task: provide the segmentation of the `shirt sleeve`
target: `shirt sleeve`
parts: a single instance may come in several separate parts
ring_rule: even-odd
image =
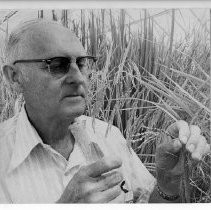
[[[131,183],[134,195],[134,202],[145,203],[147,203],[149,200],[151,194],[154,189],[156,183],[156,179],[153,176],[147,169],[135,153],[131,148],[131,151],[130,163],[131,171]]]
[[[3,204],[7,204],[12,203],[10,196],[6,187],[3,181],[1,179],[0,182],[0,203]]]
[[[116,145],[119,144],[118,148],[120,155],[121,153],[121,158],[123,161],[125,170],[129,178],[131,187],[133,192],[133,196],[134,202],[143,203],[147,203],[149,200],[151,194],[154,189],[156,183],[156,179],[154,177],[147,169],[133,150],[132,148],[129,149],[126,143],[126,141],[119,129],[115,128],[115,137]]]

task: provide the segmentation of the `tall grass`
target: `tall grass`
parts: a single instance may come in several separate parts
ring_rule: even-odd
[[[191,124],[197,124],[201,129],[209,144],[210,142],[210,51],[209,39],[205,41],[205,38],[200,31],[187,31],[185,39],[181,41],[174,40],[175,11],[172,9],[172,25],[168,43],[161,36],[160,40],[155,40],[154,31],[155,25],[159,25],[154,18],[149,17],[148,11],[144,9],[144,19],[140,20],[142,24],[137,24],[137,30],[132,30],[132,24],[125,19],[127,14],[125,10],[120,10],[118,16],[114,15],[115,10],[81,10],[80,18],[76,19],[70,19],[69,13],[65,10],[62,16],[62,23],[75,32],[88,52],[99,57],[96,67],[90,74],[90,88],[86,114],[103,120],[115,125],[120,129],[127,140],[128,146],[133,148],[150,172],[155,175],[155,153],[156,147],[162,140],[162,136],[169,125],[177,120],[182,119]],[[210,184],[211,182],[210,167],[210,154],[204,157],[200,163],[196,164],[192,164],[189,160],[188,153],[183,156],[186,173],[181,186],[181,190],[184,198],[184,202],[211,202],[211,197]],[[2,114],[1,113],[1,121],[14,114],[14,104],[17,97],[13,92],[11,93],[5,86],[1,75],[0,80],[1,87],[0,98]],[[53,19],[58,20],[55,11],[52,11]],[[43,16],[45,12],[39,12],[39,16]]]

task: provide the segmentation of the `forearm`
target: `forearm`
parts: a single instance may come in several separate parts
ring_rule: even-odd
[[[179,194],[179,190],[180,176],[173,176],[161,170],[157,170],[157,184],[154,188],[153,192],[151,194],[149,201],[149,203],[178,203],[180,202],[180,198],[174,199],[175,196]],[[169,200],[164,198],[166,197],[170,197],[171,199]],[[159,187],[159,188],[157,187],[158,185]]]
[[[167,199],[162,198],[158,192],[157,188],[155,187],[152,193],[151,194],[149,199],[149,203],[180,203],[180,198],[177,199],[173,201],[165,200]]]

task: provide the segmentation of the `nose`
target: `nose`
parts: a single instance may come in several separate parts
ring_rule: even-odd
[[[69,67],[69,70],[65,76],[66,76],[65,79],[65,83],[77,85],[84,84],[86,79],[85,76],[85,74],[84,76],[78,67],[76,63],[71,63]]]

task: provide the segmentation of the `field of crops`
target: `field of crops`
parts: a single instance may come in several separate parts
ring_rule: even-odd
[[[128,142],[128,146],[132,146],[135,151],[151,173],[155,172],[154,154],[157,145],[161,141],[163,132],[173,122],[180,119],[186,120],[190,124],[197,124],[201,129],[209,144],[210,141],[210,23],[211,12],[207,11],[207,24],[196,18],[198,14],[192,13],[197,22],[191,29],[186,31],[184,27],[179,27],[185,35],[182,39],[177,39],[175,30],[178,25],[176,15],[181,11],[172,9],[168,11],[168,18],[170,22],[170,29],[169,33],[158,23],[156,15],[150,15],[148,10],[140,10],[140,20],[135,22],[130,18],[126,10],[113,10],[80,10],[77,17],[73,17],[71,10],[55,11],[37,11],[37,16],[44,19],[47,12],[53,21],[61,21],[63,25],[74,31],[90,54],[98,56],[97,64],[90,73],[90,88],[86,114],[90,116],[94,116],[115,125],[121,130]],[[184,166],[186,171],[181,184],[181,192],[186,202],[211,202],[211,154],[207,154],[199,164],[191,164],[187,153],[185,159]],[[19,109],[22,98],[6,84],[0,71],[0,122],[13,115]],[[6,25],[3,37],[7,40],[11,17],[13,20],[19,11],[13,11],[0,23]],[[1,41],[1,63],[4,63],[3,44],[5,40]],[[155,26],[160,28],[163,33],[159,36],[155,30]]]

